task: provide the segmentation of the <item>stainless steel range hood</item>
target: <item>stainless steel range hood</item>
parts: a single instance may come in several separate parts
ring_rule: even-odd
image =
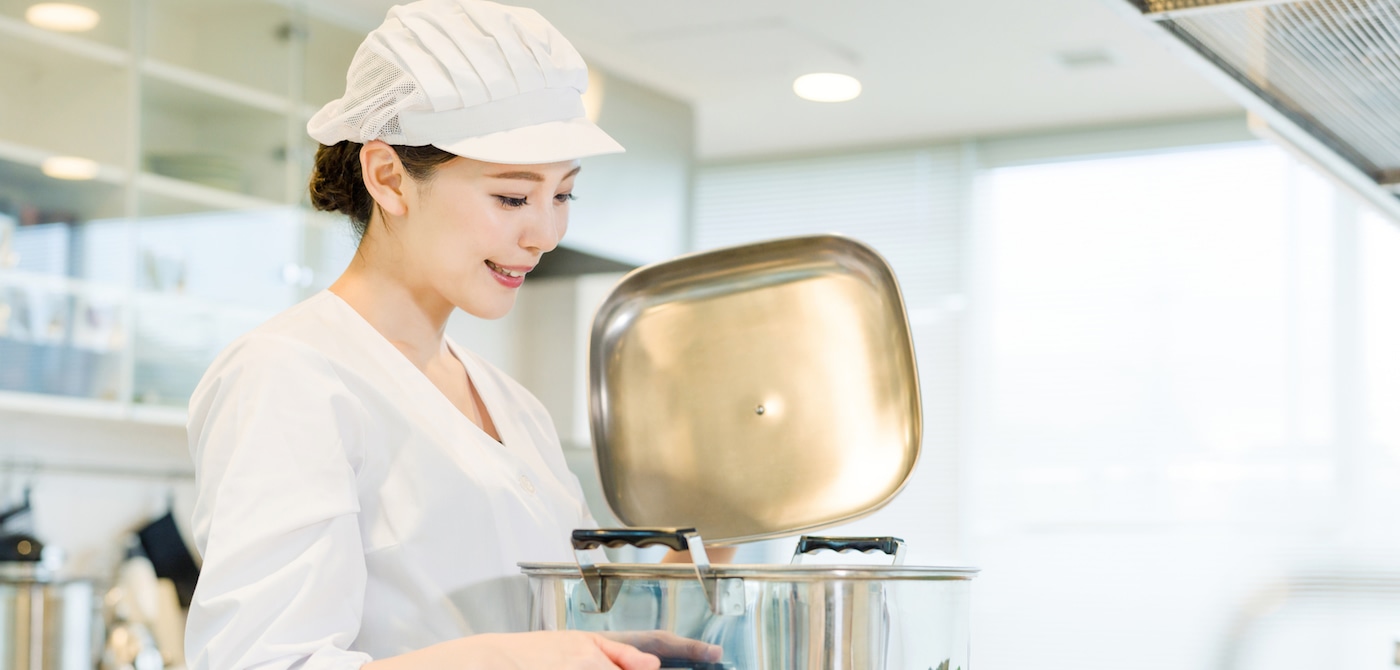
[[[1112,0],[1116,3],[1127,2],[1143,19],[1144,25],[1238,100],[1251,112],[1251,126],[1305,155],[1392,218],[1400,222],[1400,0]]]

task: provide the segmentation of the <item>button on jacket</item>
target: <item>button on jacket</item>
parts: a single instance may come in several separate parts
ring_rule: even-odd
[[[470,421],[398,350],[338,296],[325,290],[238,339],[211,366],[191,399],[189,436],[198,492],[192,529],[204,563],[187,625],[187,655],[193,670],[349,668],[469,634],[525,630],[529,595],[518,561],[570,561],[569,531],[592,526],[577,479],[567,469],[554,426],[538,399],[494,367],[448,340],[481,397],[502,439],[498,443]]]

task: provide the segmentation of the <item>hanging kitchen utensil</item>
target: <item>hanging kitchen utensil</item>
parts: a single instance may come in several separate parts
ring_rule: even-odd
[[[31,512],[31,491],[27,486],[23,493],[23,499],[19,504],[0,512],[0,563],[20,564],[32,569],[41,559],[43,544],[30,533],[6,530],[4,526],[20,515]]]
[[[164,515],[144,526],[137,533],[143,551],[154,567],[157,577],[169,579],[174,583],[182,607],[188,609],[198,580],[199,570],[175,522],[173,511],[167,511]]]
[[[27,485],[23,492],[22,500],[19,504],[0,512],[0,530],[7,523],[21,514],[32,511],[31,500],[31,490]]]

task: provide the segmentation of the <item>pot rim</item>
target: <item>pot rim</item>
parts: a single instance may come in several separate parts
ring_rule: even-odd
[[[784,581],[811,582],[844,580],[970,581],[981,571],[976,567],[908,566],[738,564],[711,564],[710,573],[718,579],[737,578],[764,581]],[[694,565],[680,563],[665,564],[605,563],[596,566],[602,576],[632,579],[670,579],[695,581],[696,576]],[[524,574],[530,577],[569,577],[583,579],[578,564],[559,562],[522,562],[518,565]]]

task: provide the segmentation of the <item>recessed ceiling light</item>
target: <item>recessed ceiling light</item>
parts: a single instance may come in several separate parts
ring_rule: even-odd
[[[44,160],[41,165],[41,172],[50,178],[69,180],[90,180],[95,178],[101,169],[97,162],[85,158],[68,156],[54,156]]]
[[[807,100],[821,102],[842,102],[856,98],[861,92],[861,83],[853,77],[847,75],[835,73],[813,73],[798,77],[793,84],[793,90],[800,97]]]
[[[83,6],[66,3],[40,3],[31,6],[26,10],[25,18],[30,24],[44,29],[62,32],[80,32],[90,30],[98,25],[101,16],[95,10]]]

